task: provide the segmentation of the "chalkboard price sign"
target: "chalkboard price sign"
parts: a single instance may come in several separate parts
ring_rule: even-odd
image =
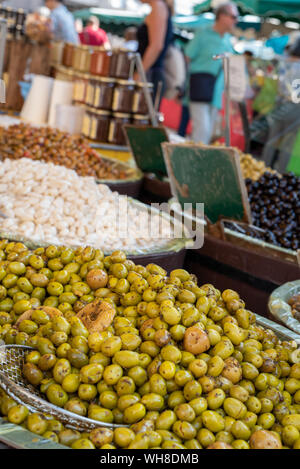
[[[148,172],[163,176],[167,176],[167,172],[164,159],[161,144],[169,141],[168,135],[164,127],[139,126],[131,125],[125,125],[124,130],[127,138],[128,144],[135,159],[137,166],[144,172]]]
[[[178,199],[182,206],[186,203],[192,203],[194,210],[197,203],[204,203],[204,209],[205,215],[210,223],[214,224],[223,218],[252,223],[251,214],[246,187],[241,172],[238,152],[234,148],[188,144],[179,144],[163,143],[162,146],[173,195]]]

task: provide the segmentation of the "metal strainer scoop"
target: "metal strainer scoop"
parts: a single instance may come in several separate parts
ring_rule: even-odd
[[[22,368],[28,353],[34,349],[30,347],[21,345],[4,345],[0,347],[0,387],[13,399],[18,403],[26,406],[32,412],[36,412],[48,414],[62,422],[66,426],[78,430],[86,431],[101,427],[111,428],[128,427],[128,425],[113,424],[94,420],[81,416],[56,406],[45,400],[42,394],[23,377],[22,372]]]

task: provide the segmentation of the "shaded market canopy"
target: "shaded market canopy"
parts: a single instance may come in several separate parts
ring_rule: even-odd
[[[74,17],[80,19],[85,23],[91,15],[98,17],[103,26],[109,26],[109,31],[118,33],[128,26],[137,26],[142,23],[145,15],[140,11],[134,11],[120,10],[97,8],[87,8],[85,9],[81,9],[73,12]],[[193,30],[204,24],[213,22],[214,16],[209,13],[203,15],[200,11],[198,14],[188,15],[175,15],[172,20],[175,27],[180,30]],[[246,27],[251,27],[258,29],[260,25],[259,22],[249,22],[248,20],[241,18],[239,24],[242,29],[246,29]]]
[[[238,7],[240,15],[239,22],[237,26],[242,29],[252,28],[259,32],[262,23],[267,17],[277,18],[282,22],[291,21],[300,23],[300,0],[234,0]],[[129,26],[137,26],[143,22],[145,14],[142,9],[132,10],[124,10],[92,7],[78,10],[73,13],[75,18],[79,18],[85,23],[88,18],[92,15],[98,16],[103,27],[109,28],[110,33],[123,34],[125,28]],[[215,2],[219,4],[219,0],[200,0],[194,3],[194,13],[190,15],[175,15],[173,18],[173,24],[177,31],[192,31],[202,25],[213,21],[214,17],[211,13]]]
[[[280,19],[284,21],[289,20],[293,20],[300,21],[300,0],[234,0],[238,6],[242,15],[248,13],[266,17],[275,17]],[[211,0],[203,0],[202,2],[200,1],[194,8],[195,13],[198,14],[201,12],[210,10],[212,4]]]

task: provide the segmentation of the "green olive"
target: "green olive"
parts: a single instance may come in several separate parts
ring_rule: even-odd
[[[97,393],[97,389],[95,385],[91,384],[87,384],[83,383],[85,384],[80,384],[78,390],[78,394],[79,398],[85,401],[90,401],[94,399],[96,397]]]
[[[64,344],[59,345],[56,351],[56,353],[57,357],[62,358],[66,358],[68,357],[68,353],[71,349],[71,345],[67,343],[62,343]],[[88,357],[86,357],[85,365],[88,361]],[[74,359],[75,360],[74,354],[72,355],[71,355]],[[72,363],[70,357],[69,359],[72,365]],[[75,350],[74,352],[76,352]]]
[[[97,363],[93,363],[85,366],[81,368],[80,373],[80,380],[82,383],[91,384],[95,384],[101,380],[103,372],[103,367],[102,365]]]
[[[138,394],[134,393],[135,394],[124,394],[119,397],[117,395],[117,405],[118,409],[122,412],[124,412],[125,409],[137,403],[141,400],[140,396]]]
[[[174,409],[176,406],[186,402],[185,398],[182,392],[183,391],[174,391],[169,395],[168,400],[168,407],[172,409]]]
[[[113,364],[106,367],[105,368],[103,372],[103,378],[106,383],[110,385],[113,385],[117,383],[122,376],[123,374],[123,370],[121,366],[116,364]]]
[[[139,355],[137,352],[126,350],[123,351],[119,351],[115,353],[114,360],[115,358],[117,364],[124,368],[130,368],[139,365]]]
[[[197,439],[201,445],[201,446],[205,448],[213,444],[216,440],[216,438],[213,432],[212,432],[206,428],[202,428],[198,431],[197,435]]]
[[[201,414],[203,425],[209,430],[215,433],[217,433],[221,431],[225,428],[224,420],[221,415],[216,412],[217,411],[206,410]]]
[[[140,403],[137,403],[130,406],[124,410],[124,422],[130,424],[134,423],[140,420],[145,416],[146,412],[144,405]]]
[[[55,271],[53,275],[53,280],[63,285],[67,285],[69,283],[70,279],[71,273],[64,269],[60,271]]]
[[[23,374],[24,376],[30,383],[31,384],[35,386],[39,385],[43,379],[43,374],[42,372],[35,364],[31,363],[25,363],[23,366]]]
[[[134,441],[135,435],[135,434],[131,429],[127,428],[123,428],[119,427],[121,428],[116,428],[114,432],[114,440],[117,445],[118,446],[122,448],[126,448]]]
[[[101,393],[99,399],[100,404],[105,408],[112,410],[117,407],[118,399],[118,398],[117,394],[113,391],[110,391],[108,390]]]
[[[4,338],[5,336],[5,342],[8,346],[10,344],[15,344],[16,336],[18,335],[18,331],[15,329],[11,328],[6,332]],[[10,326],[10,324],[7,325]]]
[[[23,405],[17,405],[10,408],[7,415],[8,421],[14,424],[19,425],[26,419],[29,413],[28,409]]]
[[[29,263],[34,269],[38,270],[42,269],[45,265],[45,263],[42,257],[37,255],[33,255],[35,254],[31,255],[29,259]]]
[[[45,416],[41,414],[37,413],[32,413],[34,414],[29,414],[26,421],[28,430],[32,432],[33,433],[40,435],[44,434],[47,430],[47,420]]]
[[[87,338],[89,334],[88,330],[86,328],[78,317],[74,317],[70,319],[71,329],[71,333],[73,336],[77,336],[77,335],[86,337]]]
[[[175,407],[175,413],[178,419],[181,420],[189,422],[193,422],[196,417],[196,414],[192,406],[187,403],[183,403]]]
[[[64,358],[60,358],[62,359],[57,360],[54,366],[53,371],[53,376],[56,382],[60,384],[62,383],[65,377],[71,373],[71,366],[70,361]]]
[[[50,296],[46,298],[43,303],[44,306],[54,307],[57,308],[59,303],[59,301],[57,297],[55,296]]]
[[[119,379],[115,388],[118,395],[119,396],[121,396],[125,394],[132,394],[135,390],[136,387],[134,382],[133,379],[128,376],[123,376],[120,378]]]
[[[274,424],[275,422],[275,418],[273,414],[269,413],[263,413],[258,416],[257,425],[261,426],[262,428],[267,430],[271,428]]]
[[[39,272],[31,275],[30,280],[31,284],[36,287],[45,287],[47,286],[49,282],[49,278],[44,274],[40,272]]]
[[[80,336],[75,336],[74,338],[73,336],[69,342],[73,349],[75,349],[87,354],[89,352],[88,341],[86,337]]]
[[[283,427],[282,434],[282,439],[284,444],[291,448],[294,447],[295,444],[298,439],[299,441],[300,435],[299,431],[295,426],[291,425],[285,425],[287,426]]]
[[[19,330],[28,334],[35,334],[38,329],[38,325],[34,322],[30,320],[25,320],[27,319],[23,320],[22,320],[19,325]]]
[[[6,324],[11,324],[13,322],[13,318],[9,313],[2,311],[0,311],[0,326],[2,326]]]
[[[141,403],[145,406],[147,410],[152,410],[156,411],[161,410],[164,406],[164,399],[161,394],[154,393],[150,393],[144,395],[141,400]]]
[[[44,437],[42,438],[48,439],[54,442],[54,443],[58,443],[59,441],[59,439],[56,433],[52,431],[47,430],[42,436]]]
[[[225,411],[227,415],[236,419],[241,419],[246,415],[247,409],[245,405],[240,401],[234,398],[229,397],[224,400],[223,406]]]
[[[9,312],[13,309],[14,302],[13,301],[11,298],[6,298],[0,301],[0,311]]]
[[[89,439],[85,438],[80,438],[72,443],[71,446],[72,449],[77,449],[82,450],[86,449],[88,450],[95,449],[95,447],[94,445]]]
[[[38,363],[38,368],[39,366],[40,370],[45,371],[49,370],[54,367],[55,364],[57,359],[56,360],[56,356],[53,354],[45,354],[40,357]]]
[[[36,350],[34,350],[30,352],[26,355],[26,363],[32,363],[36,365],[37,365],[39,360],[41,356],[39,352]]]
[[[221,407],[226,397],[226,395],[224,391],[222,389],[216,388],[208,393],[207,398],[208,408],[212,410],[215,410]]]
[[[40,287],[37,287],[32,291],[31,298],[35,298],[39,300],[41,302],[43,302],[46,296],[46,292],[44,288]]]
[[[51,336],[50,338],[51,342],[56,346],[54,347],[58,347],[63,344],[67,342],[68,337],[66,333],[64,332],[54,332]]]
[[[0,403],[1,405],[0,410],[1,408],[1,414],[5,416],[7,416],[10,409],[11,408],[17,405],[17,403],[11,398],[10,398],[5,394]]]
[[[111,411],[112,410],[106,409],[95,404],[91,404],[89,407],[88,414],[88,418],[102,422],[111,423],[113,422],[113,415]]]
[[[72,412],[78,415],[82,416],[86,416],[87,412],[87,408],[83,401],[80,399],[75,397],[68,400],[68,402],[64,405],[64,409],[70,412]]]
[[[180,362],[182,358],[182,354],[180,350],[176,347],[172,345],[167,345],[161,349],[161,355],[163,359],[164,360],[174,362],[175,364],[180,363]]]
[[[42,356],[43,355],[49,353],[51,354],[55,352],[55,349],[51,341],[48,339],[44,337],[39,337],[37,345],[38,350]]]
[[[17,275],[10,273],[8,273],[4,278],[2,281],[3,286],[7,289],[8,289],[17,285],[19,286],[18,282],[18,278],[19,279]]]
[[[176,270],[172,270],[170,274],[170,279],[173,279],[174,277],[178,278],[181,282],[185,282],[189,280],[190,276],[190,275],[186,270],[182,269],[174,269]]]
[[[18,315],[20,315],[26,311],[30,309],[31,309],[31,304],[29,300],[21,300],[17,302],[16,302],[13,307],[14,312]]]
[[[120,336],[122,343],[122,349],[127,350],[135,351],[138,348],[142,341],[140,337],[138,335],[131,333],[125,333]]]
[[[68,393],[74,393],[78,390],[80,383],[80,377],[78,374],[70,373],[69,375],[65,376],[65,377],[62,382],[62,388]]]
[[[64,289],[62,284],[57,281],[52,280],[48,283],[47,287],[47,291],[51,296],[55,296],[59,297],[63,292]]]
[[[48,268],[52,271],[59,271],[64,269],[64,265],[60,259],[61,258],[50,258],[52,259],[48,260]]]
[[[59,439],[59,443],[65,446],[72,446],[72,444],[76,441],[80,439],[80,432],[73,430],[69,429],[65,429],[61,431],[60,431],[58,435]]]
[[[31,294],[33,290],[33,286],[29,280],[25,277],[19,277],[16,283],[20,290],[26,293]]]
[[[27,343],[29,336],[27,333],[23,332],[20,332],[16,335],[15,340],[15,344],[20,345],[27,345]]]
[[[26,271],[26,266],[21,262],[20,262],[14,261],[16,262],[10,262],[8,266],[8,268],[11,273],[16,275],[19,276],[23,275]]]
[[[111,337],[110,337],[103,341],[101,345],[101,351],[104,355],[109,357],[116,356],[117,353],[121,350],[122,346],[122,341],[120,337],[115,336]],[[120,364],[123,363],[124,357],[118,355],[118,358],[116,358],[117,362]],[[126,366],[130,368],[130,364]],[[120,362],[121,359],[121,363]]]

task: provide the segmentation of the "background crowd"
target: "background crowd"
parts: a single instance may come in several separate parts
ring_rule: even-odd
[[[153,101],[159,106],[163,97],[168,96],[170,76],[173,81],[173,98],[181,107],[181,118],[177,131],[180,136],[186,136],[188,125],[192,121],[191,139],[195,142],[210,143],[216,139],[220,125],[221,111],[224,107],[224,74],[221,60],[214,60],[214,56],[225,54],[236,54],[233,45],[233,32],[237,25],[239,14],[236,4],[228,2],[222,3],[215,10],[215,21],[197,28],[193,37],[180,49],[173,47],[174,37],[172,18],[174,11],[173,0],[140,0],[141,3],[149,6],[149,12],[140,26],[126,28],[123,39],[123,47],[140,53],[147,80],[153,84]],[[289,142],[284,136],[292,126],[299,128],[299,104],[292,101],[290,85],[287,89],[285,77],[288,77],[288,84],[292,83],[292,76],[296,80],[300,75],[300,37],[286,47],[284,55],[286,60],[282,66],[279,87],[280,91],[274,101],[274,112],[267,116],[269,134],[265,137],[266,143],[261,155],[268,166],[274,164],[274,157],[279,155],[277,164],[280,171],[286,166],[296,132],[292,132],[292,137]],[[62,0],[8,0],[4,3],[16,8],[22,7],[27,11],[35,11],[39,8],[47,7],[49,16],[49,33],[53,39],[70,43],[104,47],[108,48],[113,47],[109,39],[109,31],[105,31],[96,16],[91,16],[85,24],[75,19]],[[244,99],[238,106],[247,142],[245,149],[249,149],[249,135],[247,102],[255,97],[255,88],[251,83],[255,73],[251,68],[253,53],[249,51],[244,51],[247,86]],[[284,117],[278,118],[278,108]],[[134,78],[138,80],[140,78],[136,72]]]

